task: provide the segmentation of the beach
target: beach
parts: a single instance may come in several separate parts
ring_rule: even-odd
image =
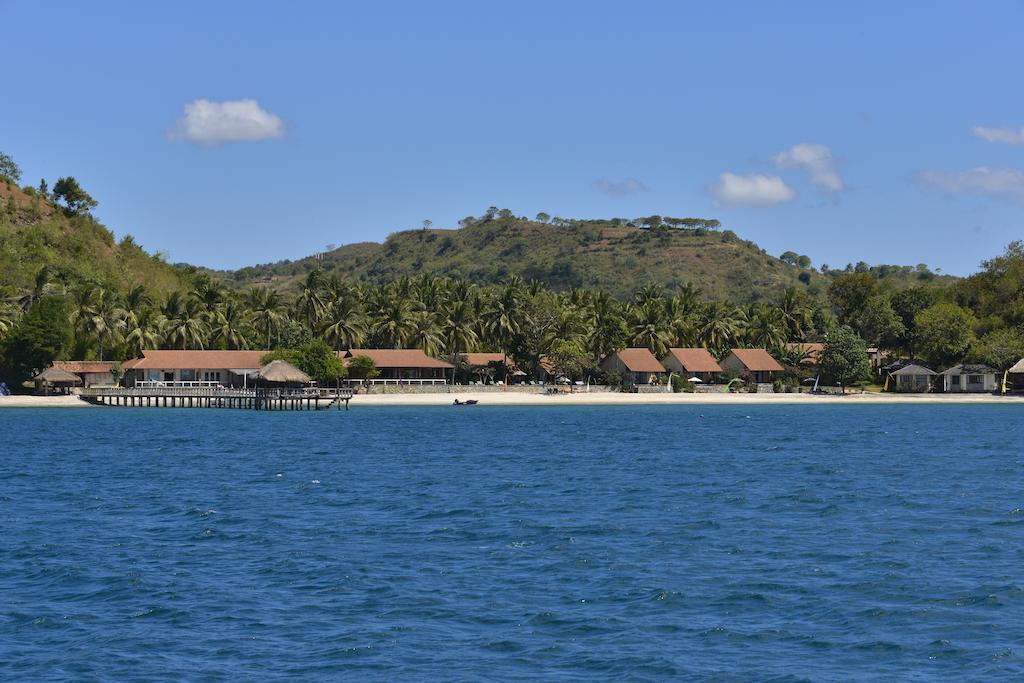
[[[457,397],[462,402],[475,400],[479,406],[657,405],[733,405],[746,404],[775,405],[795,404],[816,405],[845,404],[951,404],[956,403],[979,404],[1024,404],[1024,396],[1000,396],[988,394],[901,394],[864,392],[852,392],[845,395],[766,393],[643,393],[637,394],[601,391],[554,394],[511,392],[459,392],[417,393],[357,394],[352,398],[352,407],[367,406],[436,406],[452,404]],[[48,396],[25,396],[0,397],[0,408],[84,408],[95,407],[74,395]]]

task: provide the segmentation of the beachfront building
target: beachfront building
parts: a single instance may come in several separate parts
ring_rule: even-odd
[[[722,371],[721,366],[705,348],[670,348],[668,354],[660,360],[665,369],[680,375],[687,379],[695,378],[704,383],[714,383]]]
[[[918,393],[923,393],[931,390],[931,382],[936,373],[929,368],[916,364],[907,364],[891,373],[890,375],[894,383],[893,389],[897,392]]]
[[[948,393],[991,393],[997,390],[998,384],[996,375],[998,370],[982,364],[959,364],[945,370],[941,373],[944,391]]]
[[[248,375],[259,371],[262,366],[261,359],[268,351],[230,350],[145,350],[141,357],[122,364],[125,386],[134,386],[141,382],[173,383],[177,384],[201,382],[230,386],[246,386]]]
[[[44,395],[55,394],[70,394],[73,388],[82,384],[82,380],[75,374],[66,371],[56,367],[51,366],[43,371],[34,378],[37,392]]]
[[[632,347],[610,354],[600,363],[600,367],[604,372],[621,374],[626,383],[633,385],[643,385],[656,383],[666,371],[664,367],[649,349],[642,347]]]
[[[349,349],[338,354],[346,364],[354,357],[363,356],[372,360],[380,375],[371,382],[381,384],[446,384],[454,366],[450,363],[431,357],[419,349]]]
[[[735,373],[750,382],[760,384],[772,383],[779,373],[783,372],[783,367],[764,348],[734,348],[720,363],[723,371]]]
[[[114,361],[71,361],[53,361],[53,367],[78,376],[82,381],[81,387],[111,386],[116,386],[117,379],[112,372]]]
[[[512,376],[521,376],[525,374],[516,368],[512,359],[505,354],[498,352],[466,352],[458,355],[460,361],[477,382],[484,384],[493,383],[501,383],[505,381],[505,369]]]
[[[1012,390],[1019,391],[1024,390],[1024,359],[1022,359],[1008,369],[1006,377],[1007,379],[1007,390]]]

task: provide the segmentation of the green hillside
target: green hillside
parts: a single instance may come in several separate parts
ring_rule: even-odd
[[[45,268],[47,280],[54,286],[66,287],[81,283],[93,283],[114,291],[122,292],[141,284],[155,295],[162,295],[183,287],[182,273],[156,256],[150,255],[129,236],[117,242],[111,232],[87,213],[70,214],[54,203],[51,197],[43,198],[35,188],[20,188],[12,182],[0,178],[0,295],[16,296],[37,286],[37,278]]]
[[[306,274],[317,268],[345,279],[380,284],[402,276],[415,276],[427,273],[465,279],[478,284],[498,283],[514,273],[526,280],[536,280],[556,290],[583,287],[605,290],[623,300],[645,285],[656,284],[671,290],[689,281],[697,284],[709,298],[746,302],[773,297],[789,286],[798,285],[816,292],[827,284],[827,280],[815,271],[782,261],[730,231],[671,227],[645,228],[623,221],[592,220],[564,221],[557,225],[511,217],[477,220],[460,229],[427,229],[393,233],[383,244],[363,243],[348,245],[316,257],[252,267],[221,275],[239,285],[260,284],[288,291],[295,289]]]

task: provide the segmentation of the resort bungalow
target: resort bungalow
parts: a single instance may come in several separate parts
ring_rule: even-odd
[[[468,352],[459,354],[459,360],[476,380],[485,384],[491,382],[496,383],[505,381],[503,365],[512,375],[517,373],[511,358],[505,354],[496,352]]]
[[[720,364],[724,371],[731,372],[748,377],[750,382],[760,384],[771,383],[776,378],[777,374],[783,372],[783,367],[764,349],[737,348],[730,351],[729,355],[724,358]]]
[[[991,393],[996,391],[998,386],[996,376],[997,370],[982,364],[960,364],[947,369],[941,373],[943,384],[943,390],[948,393]]]
[[[124,381],[127,387],[144,381],[167,382],[212,382],[226,386],[243,386],[247,384],[247,376],[259,370],[263,365],[260,361],[267,351],[214,350],[144,350],[141,358],[126,362],[121,366],[125,373]]]
[[[452,364],[429,356],[419,349],[351,349],[338,353],[347,364],[350,359],[359,356],[370,357],[379,373],[378,377],[372,381],[379,383],[400,383],[405,380],[411,383],[447,383],[446,376],[450,374],[454,367]]]
[[[659,377],[666,372],[665,368],[658,360],[650,350],[644,347],[635,347],[625,349],[608,355],[600,364],[600,368],[605,372],[621,374],[626,382],[633,385],[652,384]]]
[[[52,366],[78,376],[82,381],[82,386],[86,387],[103,386],[114,386],[117,380],[112,373],[114,361],[54,361]]]
[[[913,364],[908,364],[890,374],[895,383],[894,391],[899,392],[917,392],[921,393],[930,391],[931,387],[931,378],[937,374],[928,368],[921,365]]]
[[[661,359],[661,364],[669,371],[680,375],[687,379],[695,377],[705,383],[714,382],[722,370],[721,366],[705,348],[670,348],[668,355]]]

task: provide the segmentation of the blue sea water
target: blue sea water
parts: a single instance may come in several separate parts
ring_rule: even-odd
[[[354,403],[351,412],[293,413],[170,409],[2,410],[0,422],[0,679],[5,680],[576,680],[1018,680],[1024,677],[1024,424],[1018,405],[368,408]]]

